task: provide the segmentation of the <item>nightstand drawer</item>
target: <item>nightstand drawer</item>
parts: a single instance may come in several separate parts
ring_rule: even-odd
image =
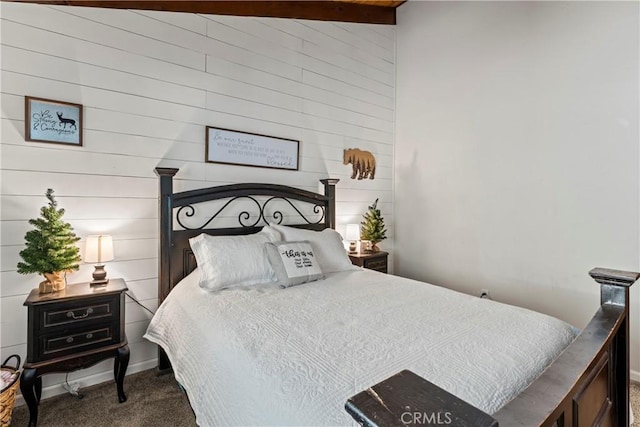
[[[113,297],[97,299],[89,299],[63,304],[52,304],[41,310],[41,324],[43,328],[51,328],[61,326],[69,327],[73,325],[82,325],[97,320],[104,321],[108,321],[118,314],[118,296]]]
[[[381,259],[376,259],[366,260],[364,263],[364,267],[368,269],[375,270],[387,273],[387,259],[385,258],[379,258]]]
[[[76,331],[68,334],[42,337],[42,341],[43,357],[47,358],[60,355],[64,352],[69,350],[78,351],[95,347],[109,341],[117,342],[118,340],[114,338],[113,329],[112,325],[107,325],[100,327],[91,328],[87,330],[79,332]]]
[[[353,254],[349,254],[350,259],[352,264],[368,269],[384,273],[388,273],[388,252],[381,251],[372,253]]]

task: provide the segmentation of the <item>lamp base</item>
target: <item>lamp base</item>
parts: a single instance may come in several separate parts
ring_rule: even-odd
[[[91,281],[90,284],[91,287],[98,286],[102,286],[106,285],[109,281],[106,271],[104,269],[104,264],[95,265],[95,269],[92,276],[94,280]]]
[[[90,287],[106,286],[109,282],[109,279],[103,279],[101,280],[94,280],[90,282],[89,281]]]

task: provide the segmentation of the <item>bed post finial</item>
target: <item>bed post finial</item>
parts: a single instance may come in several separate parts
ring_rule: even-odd
[[[597,282],[601,284],[601,304],[628,305],[629,295],[629,289],[640,277],[640,273],[602,268],[595,268],[588,272],[590,276]]]
[[[324,193],[327,198],[328,196],[328,206],[327,208],[328,212],[326,220],[328,227],[335,229],[336,224],[335,213],[335,187],[339,180],[340,179],[336,179],[329,178],[325,179],[321,179],[320,182],[322,182],[324,186]]]

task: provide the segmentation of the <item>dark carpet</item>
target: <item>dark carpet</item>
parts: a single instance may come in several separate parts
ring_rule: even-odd
[[[640,383],[632,383],[630,390],[630,404],[633,411],[634,416],[634,420],[633,427],[640,427]]]
[[[159,426],[188,427],[196,426],[195,417],[189,405],[186,394],[182,391],[171,374],[158,375],[156,370],[148,370],[125,377],[125,391],[129,400],[121,405],[118,401],[114,381],[97,385],[80,390],[84,397],[80,399],[67,394],[53,397],[42,401],[39,407],[38,427],[68,427],[73,426],[110,427],[114,426],[139,427],[155,427]],[[635,417],[634,427],[640,425],[640,384],[631,384],[630,398]],[[23,405],[14,409],[11,425],[16,427],[27,426],[29,417],[27,407]]]
[[[154,427],[161,426],[190,427],[196,426],[195,417],[189,405],[186,394],[182,391],[171,374],[158,375],[156,370],[148,370],[125,377],[124,385],[127,401],[121,405],[118,401],[115,384],[113,381],[81,389],[82,399],[66,394],[42,400],[39,406],[38,427],[60,427],[81,426],[110,427],[115,426],[138,427]],[[20,427],[28,425],[29,416],[27,406],[23,405],[14,409],[10,426]]]

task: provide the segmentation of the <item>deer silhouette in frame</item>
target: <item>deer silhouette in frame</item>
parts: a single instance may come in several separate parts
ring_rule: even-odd
[[[66,125],[69,124],[69,125],[77,130],[76,121],[72,119],[62,117],[62,112],[58,112],[56,113],[59,119],[59,123],[60,125],[64,125],[64,129],[66,129]]]

